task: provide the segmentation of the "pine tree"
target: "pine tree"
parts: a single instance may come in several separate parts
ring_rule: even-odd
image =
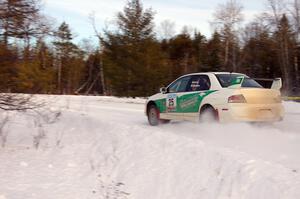
[[[208,57],[207,42],[206,37],[199,32],[196,31],[194,35],[194,37],[192,41],[193,45],[194,52],[193,55],[195,57],[196,65],[196,71],[198,72],[211,71],[211,66],[208,65]]]
[[[222,55],[223,53],[221,49],[222,49],[222,43],[220,34],[216,31],[215,31],[212,37],[208,42],[207,47],[207,63],[211,71],[224,71],[225,69],[225,68],[222,63]]]
[[[17,86],[18,67],[17,67],[19,60],[17,49],[13,47],[8,48],[6,45],[1,42],[0,43],[0,92],[14,92]]]
[[[55,47],[57,55],[57,64],[56,62],[57,70],[57,89],[58,93],[74,93],[80,85],[81,73],[84,67],[83,57],[83,53],[72,41],[73,37],[68,24],[67,25],[64,21],[59,27],[55,35],[57,39],[53,43]]]
[[[128,96],[143,96],[156,91],[162,81],[162,76],[164,76],[165,66],[162,57],[160,46],[154,39],[153,24],[153,19],[154,15],[151,9],[144,10],[140,0],[130,0],[124,8],[124,11],[119,13],[117,19],[117,32],[112,32],[106,31],[102,42],[104,49],[103,53],[105,74],[109,77],[107,81],[115,95]]]
[[[154,15],[153,11],[150,9],[143,10],[143,7],[140,1],[141,0],[130,0],[125,7],[123,12],[119,12],[118,15],[118,22],[117,20],[119,30],[121,31],[121,35],[125,36],[128,41],[129,42],[134,43],[138,43],[144,40],[151,39],[153,39],[154,35],[153,31],[154,25],[153,23]]]
[[[281,76],[279,65],[277,62],[276,42],[272,39],[268,32],[264,30],[257,30],[256,34],[251,37],[246,43],[243,49],[242,55],[244,58],[242,64],[242,72],[243,72],[253,77],[270,78],[275,78]]]
[[[172,79],[177,78],[177,77],[191,72],[195,72],[198,70],[196,58],[194,56],[193,40],[192,40],[191,36],[188,32],[183,30],[182,33],[169,40],[169,57],[171,61],[171,73]]]
[[[24,39],[25,37],[29,37],[36,34],[38,30],[33,28],[28,28],[31,24],[37,22],[37,17],[39,13],[39,0],[0,0],[0,35],[4,43],[7,47],[10,38],[15,38]]]

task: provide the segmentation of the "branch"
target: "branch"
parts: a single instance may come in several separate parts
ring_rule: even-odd
[[[3,93],[1,94],[0,95],[0,109],[7,111],[23,111],[36,109],[41,107],[44,106],[44,103],[35,101],[31,95],[17,94],[9,94]]]

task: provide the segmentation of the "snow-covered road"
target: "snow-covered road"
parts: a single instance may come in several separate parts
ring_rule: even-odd
[[[287,167],[300,170],[300,104],[289,102],[285,103],[286,114],[283,122],[266,125],[238,124],[198,124],[187,122],[175,122],[157,127],[152,127],[148,125],[146,117],[144,114],[144,104],[142,100],[139,101],[135,104],[125,100],[121,103],[115,99],[110,102],[106,98],[98,100],[102,103],[100,105],[98,101],[84,106],[86,112],[93,113],[96,109],[95,113],[102,112],[104,117],[103,120],[107,119],[118,124],[126,124],[133,125],[137,127],[154,129],[163,131],[167,133],[172,133],[181,136],[200,140],[217,147],[222,147],[251,154],[264,160],[281,164]],[[79,105],[78,111],[82,110],[82,105]]]
[[[21,113],[10,113],[8,122],[2,130],[2,134],[7,134],[6,146],[0,150],[0,199],[47,198],[51,199],[84,198],[123,198],[146,199],[196,199],[200,198],[209,199],[296,199],[300,198],[300,104],[289,102],[285,102],[286,114],[284,121],[270,125],[228,124],[197,124],[186,122],[173,122],[169,124],[156,127],[149,126],[145,117],[143,99],[122,99],[107,97],[92,97],[70,96],[59,97],[39,96],[49,102],[52,111],[60,111],[61,115],[55,123],[49,123],[38,120],[33,116],[25,115]],[[41,131],[43,135],[39,142],[39,149],[35,150],[33,146]]]

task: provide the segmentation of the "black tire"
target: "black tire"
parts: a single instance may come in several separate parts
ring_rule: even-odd
[[[155,105],[150,105],[149,109],[148,110],[147,117],[148,115],[148,121],[151,126],[157,126],[159,123],[159,111]]]
[[[150,105],[149,109],[148,110],[147,117],[148,115],[148,121],[151,126],[156,126],[160,124],[166,124],[170,122],[170,120],[160,119],[159,116],[159,111],[155,105]]]
[[[217,122],[217,115],[216,111],[213,107],[209,106],[205,107],[204,106],[203,110],[201,110],[199,118],[199,121],[202,123],[210,123]]]

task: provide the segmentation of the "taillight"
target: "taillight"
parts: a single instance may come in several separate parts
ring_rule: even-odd
[[[228,98],[228,103],[247,103],[245,97],[241,94],[239,95],[233,95]]]

